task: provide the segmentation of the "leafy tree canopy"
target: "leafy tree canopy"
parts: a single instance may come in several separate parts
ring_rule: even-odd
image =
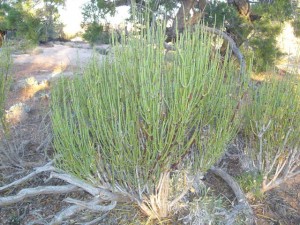
[[[8,0],[0,2],[0,30],[4,31],[7,30],[12,30],[16,31],[17,36],[27,39],[34,42],[43,41],[47,41],[55,38],[59,35],[60,29],[62,25],[59,21],[58,6],[65,5],[65,0],[27,0],[23,1],[19,0]]]
[[[294,23],[295,27],[299,23],[295,15],[297,11],[296,9],[297,1],[283,0],[260,0],[256,1],[242,0],[227,0],[227,2],[216,0],[167,0],[109,0],[90,0],[83,8],[84,21],[82,25],[86,30],[90,25],[95,27],[95,23],[100,23],[100,18],[104,18],[108,15],[114,15],[116,11],[116,7],[125,5],[130,6],[130,11],[132,15],[131,19],[135,19],[133,16],[133,9],[142,14],[148,9],[152,14],[152,18],[154,18],[166,21],[173,25],[168,29],[166,33],[168,37],[167,41],[174,40],[175,29],[182,30],[188,25],[195,25],[202,20],[210,26],[221,29],[228,33],[243,50],[245,54],[252,57],[254,54],[254,61],[256,70],[260,71],[266,69],[266,65],[272,65],[275,59],[280,53],[276,47],[276,36],[280,33],[283,22],[295,18]]]

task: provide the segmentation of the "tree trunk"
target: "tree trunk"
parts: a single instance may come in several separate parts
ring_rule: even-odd
[[[4,31],[0,30],[0,47],[2,47],[5,35],[6,35],[6,31]]]
[[[176,34],[176,28],[178,31],[182,31],[184,28],[186,24],[187,18],[189,17],[190,13],[191,10],[194,5],[194,1],[196,0],[183,0],[181,6],[178,11],[174,21],[173,22],[172,29]]]
[[[166,32],[167,36],[166,42],[168,42],[176,40],[176,32],[180,33],[184,30],[186,26],[192,26],[198,23],[199,23],[203,16],[203,13],[202,13],[205,8],[206,4],[206,0],[182,0],[181,2],[181,6],[178,11],[174,20],[171,28],[168,28]],[[191,9],[193,12],[192,18],[191,15]],[[196,8],[200,11],[196,11],[195,9]]]

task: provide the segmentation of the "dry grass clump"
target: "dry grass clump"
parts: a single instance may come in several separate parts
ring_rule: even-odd
[[[30,107],[23,103],[18,103],[8,108],[10,109],[6,111],[5,117],[6,123],[13,125],[14,125],[22,121],[26,120],[27,117],[28,119],[28,114],[30,111]]]
[[[33,77],[29,77],[23,82],[22,83],[20,89],[21,89],[21,93],[22,99],[26,100],[27,99],[34,97],[36,93],[40,91],[49,89],[49,85],[50,85],[49,81],[46,80],[39,82]]]

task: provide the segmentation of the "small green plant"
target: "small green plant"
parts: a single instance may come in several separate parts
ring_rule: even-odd
[[[251,97],[251,105],[246,109],[245,116],[245,136],[247,144],[246,153],[250,155],[255,163],[259,172],[262,176],[261,187],[261,192],[263,193],[277,186],[291,177],[299,173],[300,149],[299,151],[300,141],[299,137],[300,131],[300,90],[298,81],[289,78],[279,80],[271,79],[262,83],[260,86],[252,90]]]
[[[203,192],[201,195],[198,199],[192,199],[194,200],[189,203],[189,215],[183,218],[182,221],[186,224],[197,224],[201,225],[208,224],[224,224],[221,222],[224,222],[226,218],[225,215],[230,213],[226,210],[226,203],[222,197],[217,197],[211,194],[209,189],[204,188],[206,189],[201,192]]]
[[[2,127],[6,130],[6,124],[4,116],[5,112],[5,102],[7,95],[7,93],[10,87],[11,81],[10,69],[11,69],[12,62],[10,49],[6,46],[4,44],[0,50],[0,118]]]
[[[16,215],[12,215],[9,221],[9,225],[20,225],[21,223],[21,218],[20,217]]]
[[[247,173],[243,173],[243,174],[237,177],[237,181],[242,189],[245,193],[251,193],[255,196],[254,197],[258,198],[262,197],[261,189],[261,185],[263,180],[263,177],[259,174]]]

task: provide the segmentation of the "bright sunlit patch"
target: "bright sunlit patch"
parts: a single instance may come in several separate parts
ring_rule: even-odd
[[[90,0],[75,0],[77,1],[71,0],[67,0],[64,8],[59,10],[61,19],[64,25],[65,23],[64,32],[68,35],[73,35],[80,31],[81,31],[81,29],[80,25],[82,21],[82,14],[81,12],[83,4],[88,2]]]
[[[64,8],[59,10],[61,18],[61,21],[65,24],[64,31],[68,36],[71,36],[79,32],[83,31],[80,25],[83,19],[82,14],[82,6],[86,3],[90,1],[88,0],[67,0]],[[121,6],[117,8],[115,16],[113,17],[108,16],[105,20],[105,21],[110,23],[111,25],[116,26],[121,23],[125,21],[129,16],[129,7],[127,6]]]

